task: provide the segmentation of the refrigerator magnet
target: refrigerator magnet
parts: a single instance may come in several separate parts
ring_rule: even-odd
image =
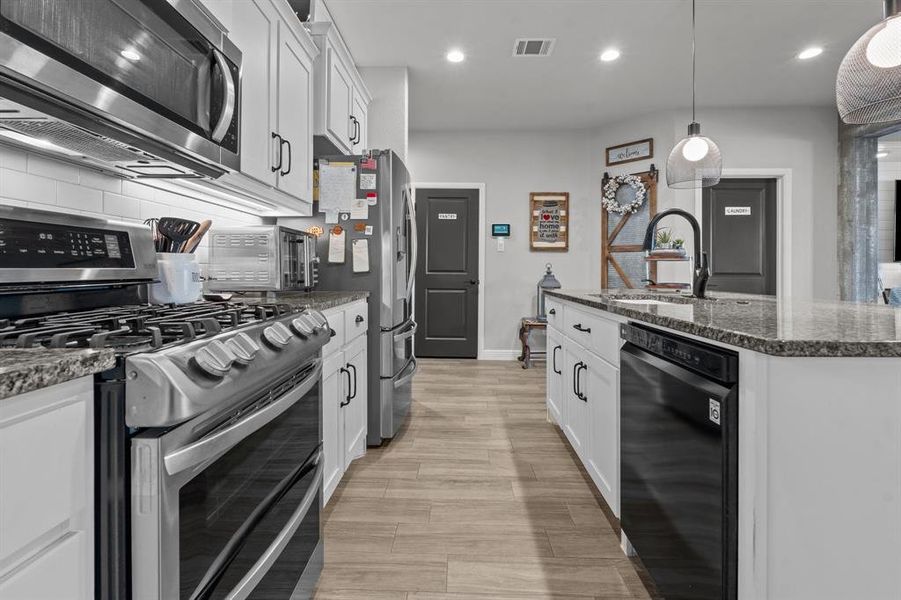
[[[377,186],[377,175],[374,173],[361,173],[359,177],[361,190],[375,190]]]
[[[366,194],[367,205],[371,206],[375,206],[377,203],[377,194],[373,192],[370,192]]]

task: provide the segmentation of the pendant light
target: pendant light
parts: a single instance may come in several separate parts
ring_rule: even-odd
[[[710,187],[719,183],[722,172],[722,158],[719,148],[714,141],[701,135],[700,125],[696,120],[695,98],[696,94],[695,74],[696,68],[695,16],[696,12],[695,0],[692,0],[692,121],[688,127],[688,135],[675,146],[667,159],[666,176],[668,186],[672,188],[689,188]]]
[[[884,0],[884,19],[865,33],[852,47],[845,56],[839,68],[836,84],[837,107],[842,120],[849,124],[881,123],[901,120],[901,0]]]

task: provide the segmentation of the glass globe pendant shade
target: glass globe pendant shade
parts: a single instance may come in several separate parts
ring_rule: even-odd
[[[845,56],[839,68],[836,84],[836,97],[839,114],[844,122],[850,124],[864,124],[889,122],[901,119],[901,15],[898,14],[895,0],[886,0],[885,5],[885,19],[865,33],[852,47]]]
[[[694,122],[689,125],[688,136],[679,142],[672,150],[667,160],[666,173],[667,185],[672,188],[683,189],[710,187],[719,183],[722,173],[722,156],[718,147],[714,141],[709,138],[700,135],[700,125]]]

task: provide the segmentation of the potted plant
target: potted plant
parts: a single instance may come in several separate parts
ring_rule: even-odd
[[[668,249],[672,248],[673,239],[670,230],[667,228],[661,228],[656,231],[655,240],[655,247],[658,249]]]

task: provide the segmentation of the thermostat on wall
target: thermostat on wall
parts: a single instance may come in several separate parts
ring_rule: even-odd
[[[510,224],[492,224],[492,237],[510,237]]]

